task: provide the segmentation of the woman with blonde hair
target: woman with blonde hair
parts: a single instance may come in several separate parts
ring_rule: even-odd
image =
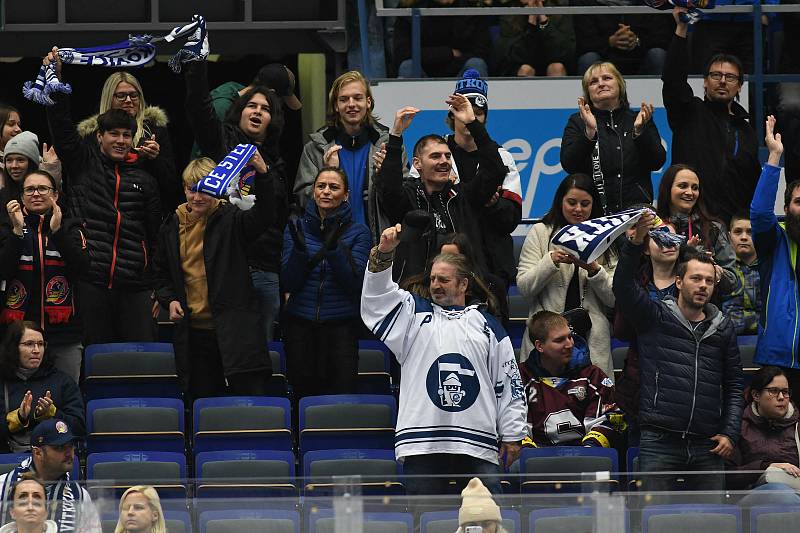
[[[172,212],[177,205],[181,189],[168,130],[168,118],[164,110],[158,107],[147,105],[140,82],[130,73],[122,71],[112,73],[106,80],[100,96],[99,113],[78,123],[78,132],[83,137],[95,136],[97,131],[97,116],[111,109],[121,109],[134,118],[137,126],[132,139],[132,146],[136,148],[130,152],[147,172],[151,174],[158,182],[162,213],[166,214]]]
[[[561,147],[561,163],[567,174],[581,173],[591,176],[600,195],[602,212],[611,213],[616,212],[633,204],[653,202],[653,189],[651,173],[661,168],[666,159],[666,152],[661,143],[661,137],[652,119],[654,109],[652,105],[642,102],[639,112],[630,108],[624,79],[612,62],[598,62],[591,65],[584,73],[582,83],[582,95],[578,99],[578,111],[570,116],[563,133]]]
[[[119,508],[119,518],[114,533],[166,533],[167,531],[163,512],[157,491],[152,486],[138,485],[126,490],[121,498]]]

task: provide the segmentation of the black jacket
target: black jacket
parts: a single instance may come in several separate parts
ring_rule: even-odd
[[[662,94],[669,124],[673,132],[672,151],[672,163],[686,163],[697,169],[701,177],[703,190],[713,192],[713,201],[707,202],[709,212],[727,224],[733,214],[741,210],[748,210],[752,199],[761,169],[758,156],[758,143],[746,109],[733,101],[730,114],[725,104],[695,97],[687,81],[689,66],[689,56],[686,38],[674,36],[669,48],[662,78],[663,82]]]
[[[421,60],[422,68],[429,76],[444,77],[454,77],[460,72],[467,60],[472,57],[479,57],[489,62],[492,46],[488,18],[483,16],[436,16],[434,17],[422,17],[420,26],[421,44]],[[403,61],[412,57],[412,30],[410,17],[396,17],[394,31],[394,59],[397,66]],[[437,7],[436,3],[429,0],[424,0],[415,6],[420,8]],[[473,7],[470,3],[463,0],[456,0],[452,7]],[[462,57],[456,58],[453,54],[453,49],[461,51]]]
[[[254,207],[246,212],[224,201],[209,217],[204,234],[203,251],[208,287],[208,297],[225,376],[256,371],[271,371],[271,363],[267,350],[267,343],[249,273],[246,251],[248,244],[264,232],[274,221],[275,211],[271,203],[273,180],[271,176],[258,174],[255,181],[256,199]],[[188,377],[189,354],[190,312],[187,304],[180,248],[179,226],[177,216],[174,212],[163,224],[159,233],[158,246],[153,265],[153,274],[157,297],[161,305],[168,308],[171,301],[179,301],[184,311],[185,317],[176,323],[173,341],[179,374],[186,386]]]
[[[161,218],[158,188],[153,177],[138,166],[136,154],[131,152],[125,162],[117,163],[103,155],[95,138],[81,138],[70,115],[69,99],[65,94],[54,95],[55,105],[47,107],[47,116],[55,149],[65,168],[64,186],[68,196],[69,214],[83,221],[91,262],[90,267],[82,273],[82,280],[108,288],[122,288],[130,290],[144,290],[150,288],[147,271]]]
[[[30,239],[33,251],[33,279],[42,281],[29,287],[31,293],[24,319],[38,323],[44,329],[48,342],[80,342],[82,335],[80,324],[75,314],[74,301],[76,299],[74,281],[91,265],[83,229],[79,219],[62,219],[61,227],[54,234],[50,229],[51,214],[43,216],[38,228],[31,228],[23,234],[23,238]],[[72,288],[73,302],[73,313],[66,323],[50,324],[42,310],[43,295],[47,293],[44,284],[46,280],[42,271],[40,243],[45,243],[51,241],[50,247],[57,250],[65,264],[66,283]],[[4,221],[0,226],[0,278],[9,281],[16,277],[20,264],[20,256],[23,252],[23,240],[13,234],[13,227],[9,221]],[[37,215],[26,215],[26,222]],[[6,325],[1,325],[0,330],[4,332]]]
[[[521,221],[522,215],[522,204],[501,195],[493,205],[480,207],[479,213],[479,226],[481,237],[480,245],[488,271],[502,279],[506,289],[516,278],[516,263],[514,258],[512,233]],[[480,165],[480,159],[489,155],[489,148],[468,152],[462,149],[456,144],[454,135],[448,135],[447,140],[457,166],[460,180],[467,183],[475,179]],[[497,179],[502,183],[508,171],[497,150],[490,169],[498,172],[498,176],[492,176],[492,179]],[[487,134],[480,142],[498,146]]]
[[[235,124],[219,121],[214,110],[208,88],[207,65],[205,61],[187,63],[184,67],[186,86],[186,105],[188,117],[201,153],[219,163],[234,148],[239,144],[254,142]],[[279,155],[275,145],[259,146],[258,150],[269,167],[274,184],[272,191],[274,198],[269,202],[276,211],[276,216],[272,218],[268,229],[257,239],[250,243],[248,250],[249,264],[252,268],[276,273],[280,273],[283,238],[283,231],[288,215],[288,185],[286,180],[285,163]]]
[[[742,370],[736,335],[732,322],[711,304],[706,304],[704,321],[694,330],[678,308],[676,299],[669,297],[663,301],[653,301],[636,280],[636,268],[642,252],[642,246],[636,246],[626,240],[623,244],[614,276],[613,288],[619,310],[636,331],[639,354],[641,384],[639,418],[642,427],[648,426],[706,438],[722,433],[735,443],[739,435],[743,405]]]
[[[400,243],[393,265],[395,280],[402,280],[424,271],[428,260],[438,253],[439,237],[449,232],[465,233],[473,243],[481,243],[480,212],[502,183],[506,170],[501,161],[498,169],[497,144],[490,140],[483,124],[476,120],[467,126],[479,148],[481,164],[475,178],[467,182],[447,186],[437,194],[438,198],[434,200],[427,194],[420,178],[403,180],[402,157],[403,138],[390,134],[386,157],[381,169],[375,177],[379,203],[382,210],[387,213],[392,223],[401,223],[407,212],[420,209],[433,213],[432,201],[440,201],[444,206],[443,228],[434,229],[426,233],[425,237],[412,242]],[[483,258],[480,254],[476,260],[482,262],[478,266],[479,270],[484,270]]]
[[[600,147],[599,156],[606,196],[608,212],[615,212],[637,203],[653,203],[653,194],[651,172],[659,169],[665,163],[666,153],[661,143],[660,135],[654,122],[650,120],[638,137],[633,138],[633,128],[637,113],[626,105],[613,111],[603,111],[592,107],[592,111],[596,117]],[[579,113],[574,113],[569,119],[563,132],[560,155],[561,163],[567,173],[582,173],[592,176],[592,152],[597,142],[586,137],[584,123]]]
[[[8,438],[11,433],[9,429],[9,424],[6,418],[9,413],[18,409],[26,392],[30,390],[33,397],[32,404],[34,408],[38,399],[45,396],[46,392],[50,391],[56,412],[53,418],[66,422],[72,432],[79,437],[85,435],[85,412],[83,399],[79,388],[72,378],[54,367],[50,359],[46,355],[40,366],[30,378],[23,380],[17,376],[0,378],[3,382],[0,386],[0,400],[3,406],[3,422],[0,426],[0,449],[7,449]],[[26,428],[15,433],[30,433],[39,422],[31,417]],[[4,402],[7,394],[8,403]]]

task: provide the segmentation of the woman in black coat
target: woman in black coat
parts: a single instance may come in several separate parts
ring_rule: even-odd
[[[578,98],[579,112],[570,116],[562,137],[560,162],[567,174],[580,173],[592,176],[599,193],[601,184],[604,192],[601,197],[604,212],[611,213],[619,211],[635,203],[653,203],[653,192],[651,172],[660,169],[665,162],[666,154],[658,131],[652,120],[653,106],[643,102],[639,112],[630,109],[624,79],[612,63],[605,62],[592,64],[583,76],[583,96]]]
[[[2,379],[3,421],[0,425],[0,447],[13,452],[29,451],[30,447],[30,436],[33,429],[42,421],[53,418],[65,421],[77,437],[85,434],[85,410],[80,390],[71,377],[55,368],[46,353],[46,344],[39,325],[29,321],[15,321],[8,328],[0,346],[0,379]]]

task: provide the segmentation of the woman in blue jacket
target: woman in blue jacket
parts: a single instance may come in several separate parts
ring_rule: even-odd
[[[358,370],[358,334],[360,323],[359,304],[363,278],[371,243],[370,230],[364,225],[353,221],[348,200],[348,180],[341,169],[326,166],[319,171],[313,185],[313,202],[307,202],[303,218],[290,220],[285,231],[281,274],[285,290],[289,293],[283,331],[289,381],[292,385],[297,399],[310,395],[354,393]]]

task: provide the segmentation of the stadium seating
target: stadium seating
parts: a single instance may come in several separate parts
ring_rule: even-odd
[[[379,349],[359,348],[359,354],[358,371],[357,392],[360,394],[391,394],[391,378],[389,370],[389,357],[387,353]]]
[[[355,448],[394,449],[394,431],[397,414],[397,405],[393,396],[385,395],[325,395],[302,398],[299,405],[299,427],[300,451],[302,456],[309,451],[325,449],[348,449]]]
[[[242,510],[235,509],[220,511],[209,511],[200,513],[198,523],[199,533],[300,533],[300,522],[298,512],[289,510]]]
[[[195,458],[195,476],[197,483],[195,494],[199,498],[245,498],[268,497],[288,497],[296,495],[295,466],[295,457],[291,451],[266,450],[230,450],[198,453]]]
[[[393,450],[357,449],[339,449],[337,450],[319,450],[307,452],[302,458],[302,469],[305,480],[305,493],[310,496],[320,496],[332,493],[334,485],[330,476],[363,476],[360,485],[362,494],[366,495],[383,494],[402,494],[403,487],[399,480],[400,471]]]
[[[788,507],[784,505],[771,505],[767,506],[758,506],[750,508],[749,513],[750,533],[764,533],[785,532],[794,531],[800,523],[800,507]]]
[[[679,505],[655,505],[644,508],[642,512],[642,533],[672,533],[676,531],[692,532],[697,531],[712,531],[716,533],[741,533],[742,525],[740,509],[734,505],[700,505],[683,504]]]
[[[127,451],[131,449],[175,452],[183,453],[185,448],[184,437],[184,407],[182,401],[174,398],[115,398],[92,400],[87,403],[87,446],[89,453],[116,451]]]
[[[596,447],[566,446],[555,446],[536,448],[523,448],[520,455],[520,473],[532,475],[522,479],[522,491],[526,493],[559,492],[581,492],[587,484],[599,490],[612,490],[617,486],[618,454],[616,450]],[[610,472],[610,477],[606,479],[596,476],[596,472]]]
[[[87,400],[124,397],[162,397],[181,398],[181,391],[177,375],[173,346],[168,343],[110,343],[90,345],[86,347],[84,358],[85,394]]]
[[[272,373],[267,388],[266,396],[274,396],[287,397],[289,394],[289,387],[287,378],[286,359],[284,348],[282,342],[269,342],[269,353],[272,365]]]
[[[221,450],[292,450],[293,442],[291,427],[291,408],[289,400],[284,397],[239,396],[235,397],[201,398],[195,401],[193,408],[193,453]]]
[[[529,526],[529,533],[552,533],[593,531],[594,516],[593,507],[567,507],[535,510],[530,512],[528,524]]]
[[[124,451],[114,452],[91,453],[87,458],[87,479],[95,482],[89,485],[91,490],[97,492],[112,489],[118,498],[129,487],[142,484],[153,485],[158,491],[161,499],[178,498],[185,498],[187,494],[187,468],[185,456],[181,453],[150,451]]]
[[[413,517],[410,513],[394,512],[368,512],[363,514],[363,533],[413,533]],[[316,513],[310,514],[307,519],[307,529],[308,533],[334,533],[334,518],[332,510],[326,509],[321,509]]]

